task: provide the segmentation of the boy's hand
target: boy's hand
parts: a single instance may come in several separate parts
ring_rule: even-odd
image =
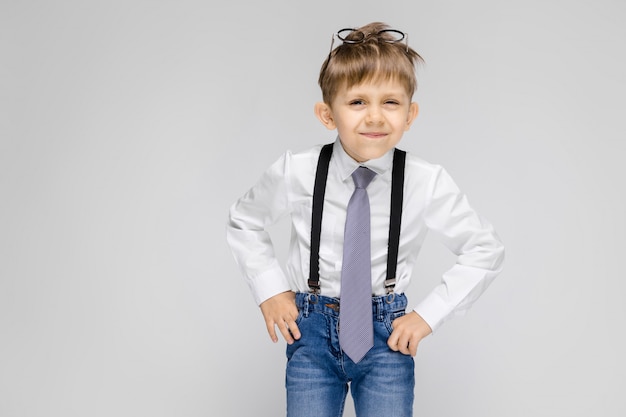
[[[298,310],[295,304],[295,293],[291,291],[287,291],[274,296],[261,303],[260,307],[265,320],[268,332],[273,342],[276,343],[278,339],[275,329],[276,324],[277,325],[286,342],[291,345],[295,339],[300,339],[301,335],[295,321],[298,315]]]
[[[389,338],[387,343],[390,348],[395,351],[399,351],[404,354],[414,356],[416,355],[419,342],[425,337],[432,333],[432,329],[415,310],[405,315],[394,320],[392,323],[393,330]]]

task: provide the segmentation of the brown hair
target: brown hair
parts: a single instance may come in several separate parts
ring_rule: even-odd
[[[346,41],[331,51],[321,68],[318,82],[322,91],[323,101],[330,105],[339,88],[348,88],[366,81],[397,80],[404,84],[410,98],[417,88],[416,69],[416,64],[424,62],[420,55],[403,42],[394,42],[394,38],[387,23],[373,22],[355,30],[345,37]]]

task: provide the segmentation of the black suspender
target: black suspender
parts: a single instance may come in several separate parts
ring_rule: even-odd
[[[396,282],[396,271],[397,265],[401,224],[404,183],[404,176],[406,152],[395,149],[394,154],[392,174],[391,202],[388,247],[387,272],[385,284],[386,294],[392,293]]]
[[[396,272],[401,224],[404,181],[404,172],[406,152],[395,148],[393,160],[391,198],[390,221],[388,248],[387,270],[385,284],[386,294],[392,293],[396,282]],[[323,145],[318,161],[313,194],[311,233],[310,268],[308,284],[311,291],[316,294],[320,293],[319,272],[319,252],[323,205],[329,166],[333,148],[333,143]]]
[[[333,148],[333,143],[323,146],[319,156],[316,173],[313,196],[312,213],[310,261],[310,270],[308,284],[313,293],[318,294],[320,290],[319,277],[319,252],[323,205],[325,192],[329,165]]]

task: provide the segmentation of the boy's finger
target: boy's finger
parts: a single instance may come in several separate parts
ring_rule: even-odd
[[[301,334],[295,320],[292,320],[288,322],[288,329],[292,336],[295,340],[299,340],[301,336]]]
[[[266,322],[266,327],[269,335],[271,339],[275,344],[278,340],[275,330],[274,323],[272,322]]]
[[[393,331],[389,337],[387,343],[390,349],[391,349],[394,351],[398,351],[398,339],[397,332],[395,331]]]
[[[284,321],[281,321],[278,325],[279,329],[285,340],[288,344],[292,344],[294,340],[293,339],[291,334],[289,331],[289,329]]]
[[[412,356],[416,356],[412,353],[413,349],[412,345],[409,344],[409,340],[407,340],[405,336],[401,335],[397,330],[394,330],[388,339],[388,346],[394,351],[398,351],[403,354],[407,355],[412,354]]]

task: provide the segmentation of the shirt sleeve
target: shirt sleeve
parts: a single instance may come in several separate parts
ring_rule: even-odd
[[[457,256],[455,265],[443,274],[441,282],[433,290],[414,310],[431,326],[433,332],[449,319],[457,315],[463,315],[481,295],[501,270],[504,258],[504,247],[491,224],[474,211],[451,177],[443,168],[439,167],[433,178],[429,191],[425,213],[425,222],[430,231],[435,233],[444,245]]]
[[[263,174],[255,185],[250,189],[230,208],[226,229],[227,241],[237,264],[247,283],[257,304],[261,304],[265,300],[279,293],[290,290],[288,280],[275,255],[274,248],[267,227],[275,223],[289,212],[287,177],[289,154],[288,152],[282,156]]]

